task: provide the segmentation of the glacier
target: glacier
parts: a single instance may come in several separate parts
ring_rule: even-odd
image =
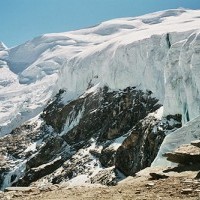
[[[130,86],[134,86],[142,90],[150,90],[163,106],[163,116],[178,114],[182,114],[182,123],[185,124],[194,119],[200,115],[200,30],[200,10],[173,9],[154,13],[138,17],[134,17],[115,19],[102,23],[94,27],[70,32],[46,34],[35,38],[23,44],[12,48],[8,48],[0,42],[0,105],[1,109],[0,114],[0,136],[6,135],[26,121],[33,118],[42,112],[49,101],[62,89],[66,90],[65,103],[75,99],[86,92],[89,88],[95,86],[100,87],[106,85],[112,90],[116,90],[123,89]],[[181,137],[176,132],[167,136],[166,141],[171,137]],[[165,152],[161,146],[161,153]]]

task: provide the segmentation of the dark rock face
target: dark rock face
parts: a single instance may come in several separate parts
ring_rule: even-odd
[[[150,165],[156,156],[160,146],[165,136],[165,132],[166,132],[172,129],[171,125],[167,121],[171,119],[176,120],[176,122],[173,126],[173,128],[177,128],[181,127],[181,115],[175,116],[168,116],[167,119],[162,121],[162,123],[154,118],[155,117],[150,118],[148,117],[136,124],[136,125],[130,132],[128,137],[124,141],[117,151],[116,156],[116,164],[115,162],[116,167],[126,175],[133,175],[140,170]]]
[[[45,145],[41,147],[37,154],[30,158],[27,162],[27,168],[34,168],[38,167],[43,164],[51,161],[58,157],[58,156],[63,154],[65,152],[63,152],[66,146],[66,145],[65,141],[61,138],[57,136],[53,137],[51,137],[46,141]]]
[[[0,173],[0,187],[2,185],[4,181],[4,177],[7,172],[8,174],[9,168],[6,168],[1,166]]]
[[[150,113],[158,109],[161,105],[157,104],[158,100],[152,98],[150,92],[145,92],[139,91],[134,88],[128,88],[122,91],[112,92],[108,92],[108,88],[105,87],[95,94],[90,94],[84,98],[80,98],[76,100],[71,102],[62,108],[62,104],[59,104],[58,109],[53,107],[54,103],[50,104],[44,112],[43,117],[46,122],[53,127],[55,131],[61,132],[65,123],[67,119],[69,119],[69,123],[76,119],[79,114],[82,113],[82,116],[77,126],[75,126],[65,134],[63,134],[63,137],[67,143],[71,145],[84,142],[93,137],[98,137],[98,142],[114,139],[126,133],[138,122]],[[52,106],[54,109],[52,115]]]
[[[38,127],[38,122],[34,121],[30,123],[28,122],[19,127],[14,130],[9,134],[1,138],[0,139],[0,156],[2,159],[0,162],[0,180],[0,189],[5,186],[4,182],[5,176],[7,180],[6,182],[10,182],[10,185],[14,184],[18,180],[19,172],[17,169],[17,166],[21,167],[21,164],[24,160],[29,158],[38,150],[40,145],[37,146],[34,150],[26,151],[27,147],[31,144],[43,138],[44,134],[40,131],[42,127]],[[25,169],[20,169],[20,173],[24,174],[23,170]]]
[[[5,136],[5,137],[0,138],[0,153],[3,155],[8,154],[17,159],[22,158],[26,156],[24,152],[29,144],[30,143],[39,140],[41,136],[41,134],[39,130],[34,130],[37,125],[37,123],[33,123],[32,125],[26,124],[22,125],[22,126],[17,128],[10,133],[10,134]]]
[[[43,177],[53,172],[59,167],[60,167],[63,162],[64,161],[60,158],[59,158],[45,165],[41,165],[40,167],[36,168],[32,168],[26,172],[24,177],[18,181],[16,181],[18,182],[12,185],[16,186],[29,186],[32,182],[36,181],[42,177]]]
[[[101,152],[99,159],[99,160],[104,167],[110,167],[115,165],[115,160],[116,150],[111,148],[104,148]]]
[[[64,91],[60,91],[44,110],[40,117],[41,125],[31,123],[27,123],[16,129],[12,133],[0,140],[2,147],[0,153],[12,155],[17,159],[26,160],[26,167],[20,180],[11,181],[13,185],[24,186],[28,186],[34,181],[38,181],[43,178],[52,183],[59,183],[63,181],[67,181],[79,175],[87,175],[89,181],[107,184],[114,184],[116,176],[111,182],[103,180],[110,180],[109,176],[105,176],[104,172],[99,172],[98,176],[93,175],[94,170],[106,170],[107,167],[115,167],[114,172],[117,168],[126,175],[134,175],[134,173],[150,165],[157,153],[160,145],[165,137],[165,132],[180,127],[180,116],[169,116],[163,120],[159,120],[149,114],[154,112],[161,107],[157,99],[155,99],[150,91],[142,91],[132,87],[117,91],[109,91],[109,88],[104,87],[93,93],[85,94],[78,98],[64,105],[61,99],[66,95]],[[26,150],[29,144],[34,142],[37,143],[36,148],[34,152]],[[4,148],[9,140],[10,142],[10,148]],[[167,123],[173,119],[175,123]]]

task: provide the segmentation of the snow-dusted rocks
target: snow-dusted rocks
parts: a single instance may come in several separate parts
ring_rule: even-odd
[[[85,94],[65,105],[63,101],[66,91],[60,91],[44,110],[42,114],[35,119],[35,123],[28,122],[11,133],[2,138],[1,143],[2,148],[1,151],[7,159],[6,163],[8,167],[6,172],[2,174],[2,189],[9,185],[28,186],[33,182],[37,181],[37,185],[43,182],[57,183],[72,182],[82,177],[84,183],[93,183],[95,182],[108,184],[114,184],[122,177],[117,169],[127,175],[131,175],[143,168],[149,166],[156,155],[159,147],[165,135],[166,131],[171,131],[180,126],[180,118],[176,121],[171,117],[161,120],[162,108],[157,99],[155,99],[150,91],[143,92],[135,88],[128,88],[118,91],[114,91],[108,90],[108,87],[93,89],[89,89]],[[20,168],[20,174],[17,167],[9,166],[12,162],[17,163],[23,163],[23,168]],[[139,139],[135,143],[132,139],[132,134]],[[112,175],[107,174],[110,166],[112,169]],[[134,161],[134,166],[132,160],[127,161],[127,157]],[[138,150],[132,154],[134,148]],[[19,145],[16,140],[21,140]],[[125,159],[121,162],[120,157]],[[131,156],[138,154],[138,157]],[[146,147],[150,146],[149,151]],[[9,142],[9,148],[6,146]]]
[[[156,117],[155,111],[154,113],[155,115],[150,114],[139,122],[129,131],[129,135],[118,149],[116,154],[116,158],[115,165],[126,175],[135,175],[135,173],[144,168],[151,165],[157,154],[159,150],[161,144],[167,133],[169,134],[176,130],[176,129],[181,127],[181,120],[180,115],[173,115],[175,116],[170,115],[165,118],[160,119]]]

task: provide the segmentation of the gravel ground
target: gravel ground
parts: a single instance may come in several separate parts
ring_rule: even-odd
[[[135,178],[129,177],[123,181],[116,186],[111,187],[96,185],[69,187],[53,186],[43,191],[36,189],[31,192],[25,192],[21,191],[17,192],[7,192],[3,194],[2,199],[8,200],[12,199],[17,200],[66,200],[84,200],[82,199],[95,200],[111,199],[120,200],[152,200],[159,199],[166,200],[171,199],[176,200],[180,199],[195,200],[200,200],[200,182],[196,180],[190,178],[182,177],[170,177],[166,179],[153,180],[149,180],[145,177],[139,177]]]

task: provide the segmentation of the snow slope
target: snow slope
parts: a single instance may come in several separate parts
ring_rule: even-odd
[[[194,118],[200,114],[199,94],[200,84],[199,85],[200,78],[199,73],[200,61],[199,57],[200,51],[200,27],[200,11],[179,9],[164,11],[133,18],[128,18],[116,19],[104,22],[97,26],[81,30],[62,33],[55,33],[43,35],[16,47],[8,49],[0,43],[0,105],[1,109],[0,114],[1,137],[25,121],[39,114],[43,109],[51,97],[55,95],[59,89],[63,88],[67,90],[66,101],[74,99],[84,93],[89,86],[99,84],[99,87],[103,85],[107,85],[112,89],[122,89],[128,86],[136,86],[141,89],[146,90],[151,90],[164,106],[164,115],[171,114],[182,113],[184,122]]]

